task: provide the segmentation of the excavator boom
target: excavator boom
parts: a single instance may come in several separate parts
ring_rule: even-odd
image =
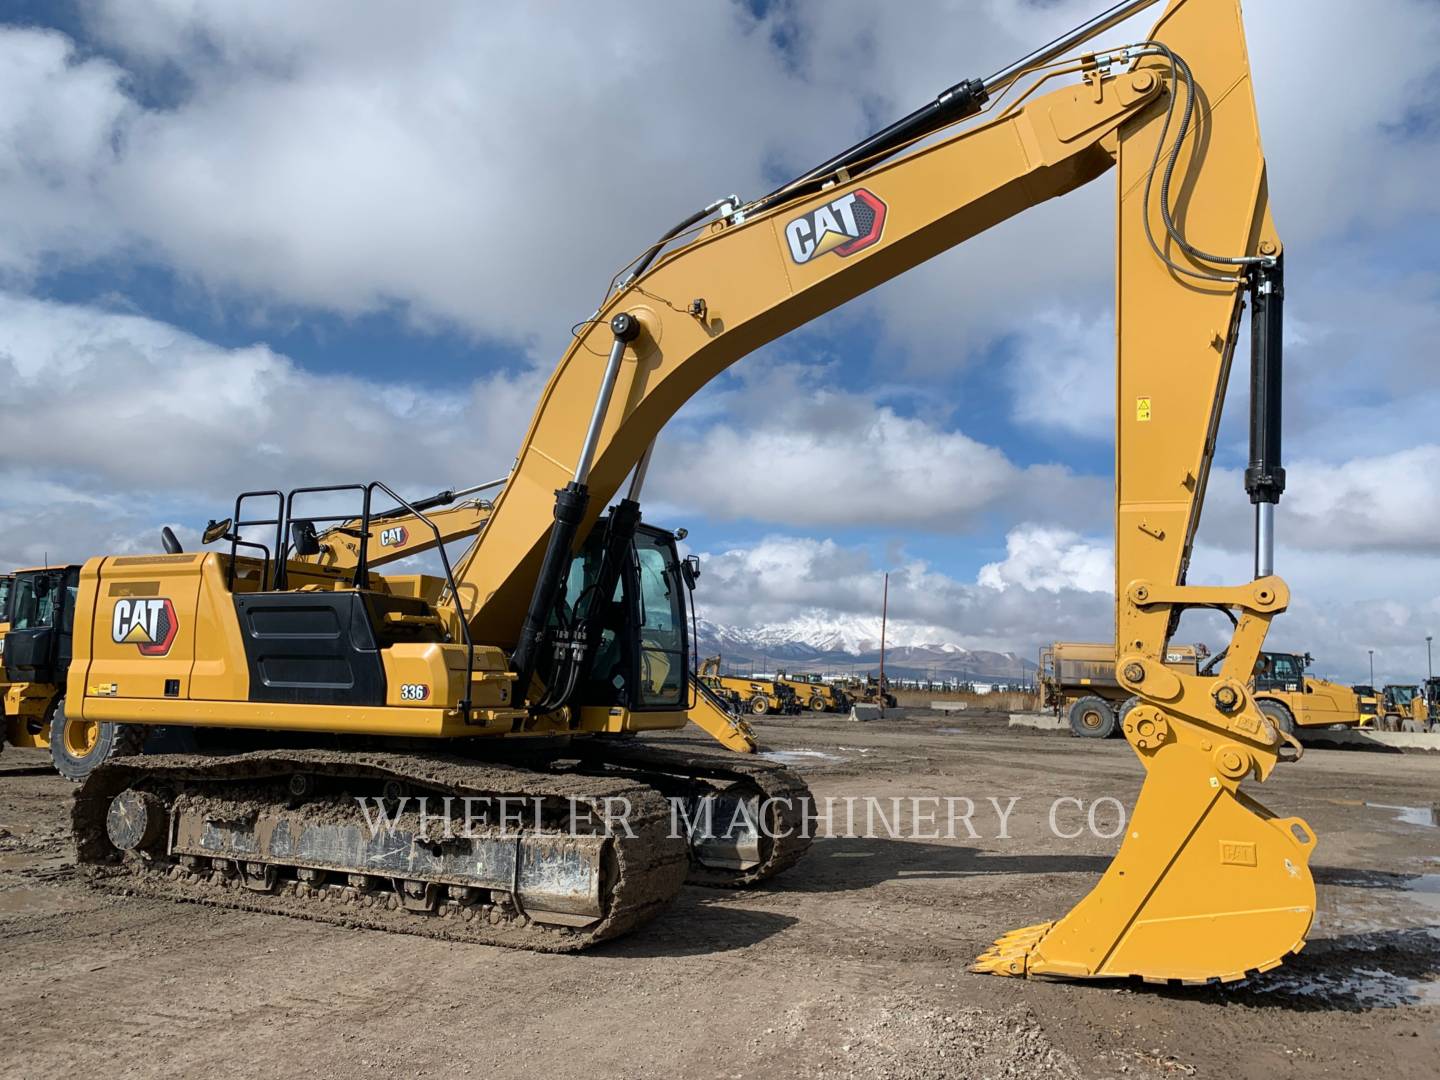
[[[1131,974],[1160,979],[1232,979],[1273,965],[1302,944],[1314,911],[1314,890],[1305,864],[1315,839],[1302,821],[1276,819],[1238,789],[1244,778],[1265,779],[1278,761],[1283,741],[1245,686],[1271,618],[1285,609],[1289,592],[1271,573],[1274,505],[1285,485],[1279,458],[1281,247],[1273,225],[1238,0],[1171,0],[1148,39],[1065,64],[1049,49],[991,80],[960,83],[920,112],[752,205],[725,199],[713,221],[699,214],[684,225],[696,234],[670,251],[657,244],[578,334],[545,388],[489,525],[459,566],[450,618],[468,620],[474,638],[513,647],[520,694],[526,694],[562,566],[673,414],[705,384],[752,350],[1041,201],[1060,196],[1113,170],[1117,189],[1116,640],[1121,685],[1140,700],[1126,716],[1125,733],[1149,774],[1126,841],[1098,888],[1065,919],[1006,936],[978,964],[995,973],[1082,977]],[[1256,580],[1233,587],[1194,588],[1185,582],[1246,297],[1252,301],[1252,458],[1245,480],[1257,513]],[[1220,606],[1236,613],[1236,633],[1219,680],[1178,675],[1164,666],[1167,645],[1180,613],[1188,606]],[[923,147],[910,143],[967,114],[1028,73],[1036,82],[1002,110]],[[1093,34],[1146,4],[1121,4],[1082,30]]]

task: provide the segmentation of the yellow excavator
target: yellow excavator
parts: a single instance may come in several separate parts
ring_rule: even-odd
[[[1138,699],[1121,727],[1147,776],[1119,851],[1092,891],[1064,916],[1003,935],[974,967],[1010,977],[1227,981],[1271,968],[1302,946],[1314,915],[1313,833],[1301,819],[1277,817],[1242,790],[1300,751],[1259,709],[1248,684],[1271,620],[1288,606],[1288,588],[1273,572],[1274,509],[1285,486],[1280,457],[1282,250],[1272,219],[1238,0],[1171,0],[1147,37],[1094,50],[1087,44],[1150,4],[1128,0],[988,77],[960,81],[914,112],[759,199],[717,199],[663,234],[620,274],[555,367],[485,527],[453,568],[442,547],[437,599],[393,590],[367,565],[368,543],[353,570],[318,565],[290,492],[245,493],[237,502],[229,551],[92,558],[81,570],[65,708],[85,719],[127,725],[206,725],[243,732],[253,749],[228,756],[118,756],[95,769],[78,789],[72,817],[79,861],[97,885],[150,895],[535,949],[573,950],[644,924],[690,879],[736,887],[768,878],[802,856],[809,838],[804,784],[772,762],[658,746],[635,736],[685,725],[691,690],[687,599],[696,567],[677,553],[674,534],[641,521],[639,500],[655,436],[679,408],[719,373],[760,346],[1016,214],[1113,172],[1117,203],[1116,664],[1120,686]],[[1247,583],[1195,587],[1186,578],[1245,302],[1250,304],[1251,457],[1244,481],[1255,510],[1255,574]],[[1194,607],[1229,610],[1236,618],[1224,665],[1210,679],[1173,672],[1163,662],[1180,613]],[[350,486],[367,537],[372,496],[392,498],[435,535],[425,515],[377,481]],[[246,529],[268,530],[259,554],[237,542]],[[612,165],[626,166],[623,120]],[[485,812],[455,828],[468,801]]]

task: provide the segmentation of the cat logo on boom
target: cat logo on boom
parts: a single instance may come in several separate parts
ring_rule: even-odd
[[[404,546],[408,540],[408,529],[404,526],[392,526],[381,531],[380,538],[381,547],[398,546]]]
[[[168,598],[121,598],[116,601],[112,618],[112,640],[121,644],[135,644],[143,656],[163,656],[167,654],[178,632],[178,621],[172,601]]]
[[[886,204],[865,188],[859,188],[811,210],[788,223],[784,229],[791,255],[796,263],[803,264],[831,251],[844,258],[872,245],[880,239],[887,210]]]

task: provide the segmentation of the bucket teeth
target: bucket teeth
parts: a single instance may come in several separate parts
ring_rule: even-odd
[[[1029,955],[1035,946],[1051,929],[1053,922],[1045,922],[1011,931],[1002,936],[973,962],[970,968],[972,972],[1018,977],[1026,977]]]

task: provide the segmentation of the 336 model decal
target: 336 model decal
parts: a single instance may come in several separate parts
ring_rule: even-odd
[[[880,239],[887,210],[886,204],[866,188],[858,188],[812,210],[788,223],[784,229],[792,259],[801,265],[831,251],[844,258],[870,246]]]
[[[121,598],[116,601],[112,616],[112,640],[121,644],[135,644],[143,656],[163,656],[167,654],[178,632],[178,621],[172,601],[168,598]]]

